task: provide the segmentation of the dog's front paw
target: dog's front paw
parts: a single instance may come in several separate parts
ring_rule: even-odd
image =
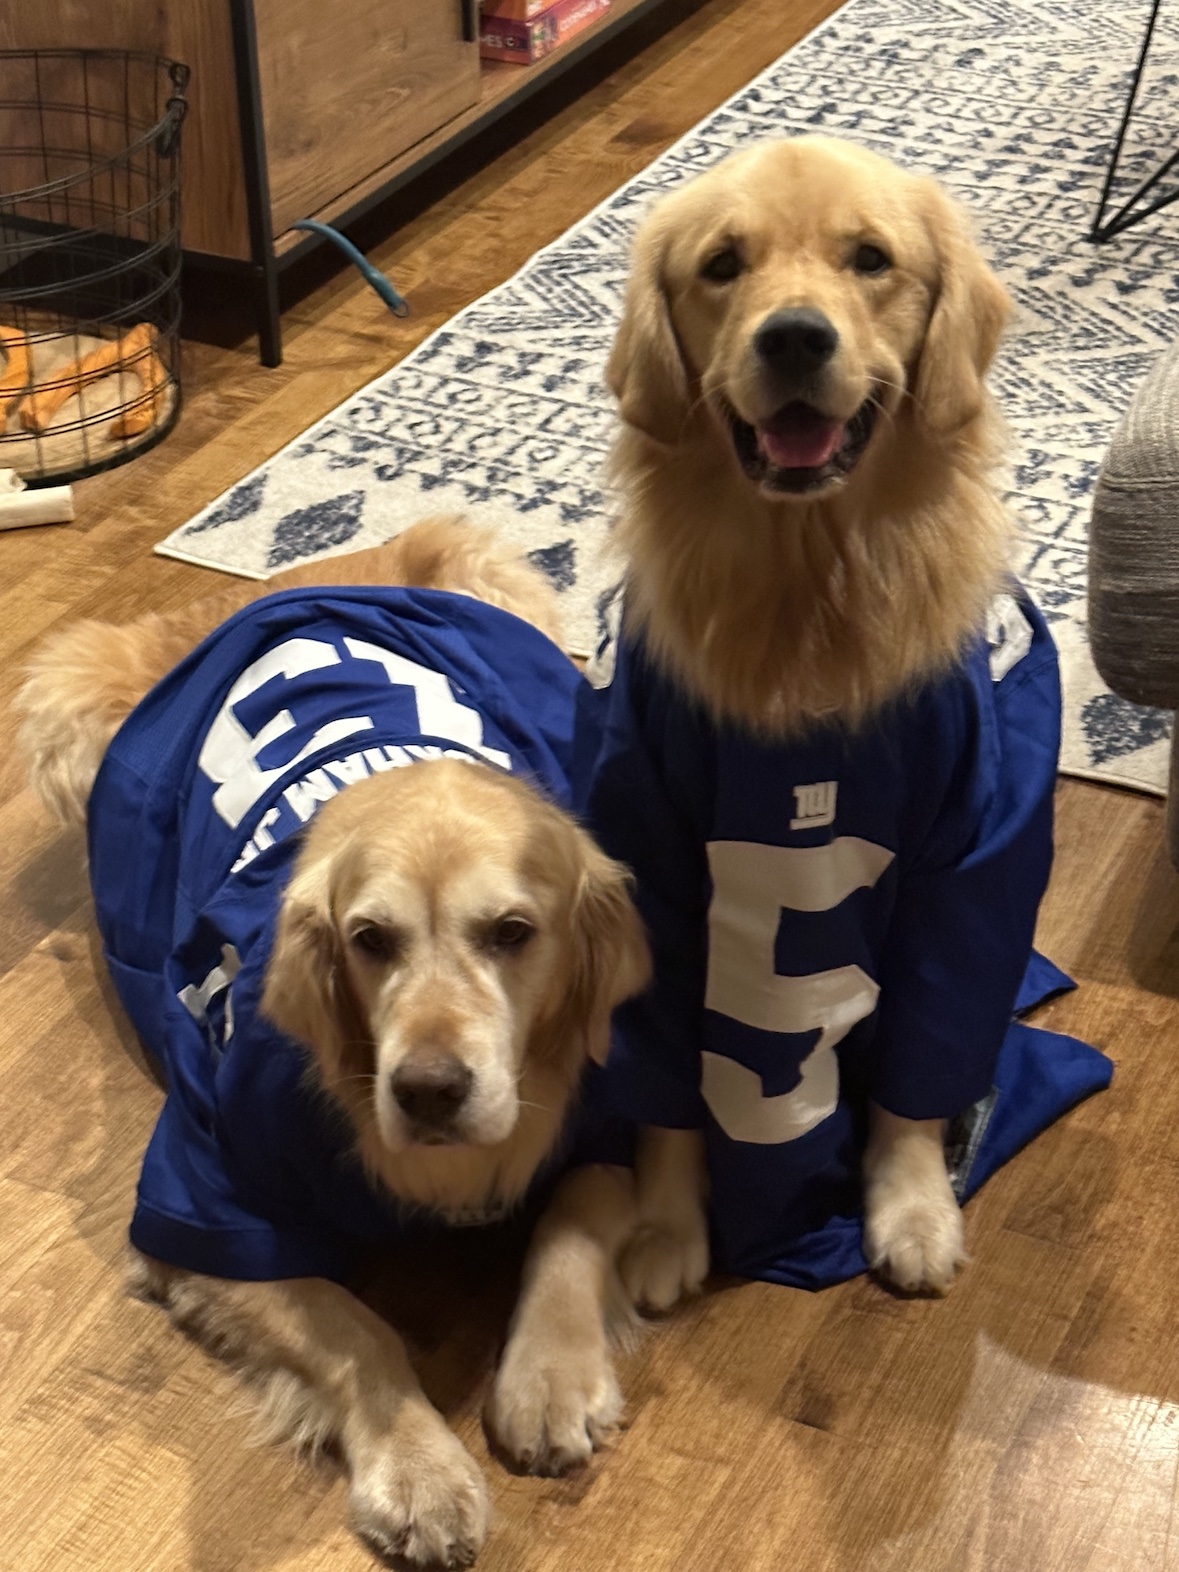
[[[628,1295],[637,1308],[653,1312],[666,1312],[684,1298],[699,1293],[709,1269],[709,1244],[707,1219],[702,1211],[693,1209],[680,1219],[641,1223],[626,1244],[619,1259],[619,1272]]]
[[[966,1260],[962,1214],[947,1179],[943,1188],[926,1193],[904,1184],[881,1183],[871,1187],[867,1195],[864,1234],[865,1253],[871,1266],[898,1289],[908,1293],[924,1292],[944,1295],[951,1289],[958,1269]]]
[[[619,1423],[623,1402],[603,1332],[602,1338],[577,1347],[563,1346],[559,1339],[541,1341],[523,1334],[511,1337],[489,1398],[487,1421],[492,1435],[508,1457],[532,1474],[556,1476],[588,1461],[593,1452]]]
[[[353,1471],[351,1497],[352,1523],[358,1535],[383,1558],[425,1567],[464,1568],[474,1561],[486,1537],[489,1511],[485,1480],[473,1459],[438,1415],[430,1413],[399,1421],[392,1433],[352,1457]]]

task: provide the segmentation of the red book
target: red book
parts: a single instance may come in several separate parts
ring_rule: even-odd
[[[486,0],[481,18],[480,52],[483,58],[530,64],[542,58],[593,23],[609,9],[611,0],[560,0],[525,15],[535,4],[535,0]]]

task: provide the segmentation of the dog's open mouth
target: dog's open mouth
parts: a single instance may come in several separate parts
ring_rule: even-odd
[[[731,432],[737,457],[747,477],[766,490],[797,494],[817,490],[850,474],[868,446],[880,407],[871,395],[847,422],[835,420],[801,400],[788,403],[765,422],[756,426],[744,421],[725,400],[721,404]]]

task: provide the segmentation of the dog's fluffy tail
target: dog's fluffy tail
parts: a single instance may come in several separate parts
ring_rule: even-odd
[[[45,805],[65,824],[84,824],[89,795],[106,749],[118,728],[147,692],[238,605],[250,596],[244,586],[229,593],[169,614],[148,614],[122,627],[92,619],[78,622],[52,633],[34,653],[14,705],[22,720],[18,741],[27,760],[30,784]]]

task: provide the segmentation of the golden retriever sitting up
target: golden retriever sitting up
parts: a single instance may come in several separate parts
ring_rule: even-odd
[[[588,1060],[605,1058],[612,1006],[645,985],[649,958],[624,869],[606,857],[558,803],[575,670],[538,628],[558,635],[555,596],[540,574],[472,528],[445,519],[416,526],[388,546],[285,576],[267,590],[348,581],[348,587],[267,598],[219,628],[238,592],[207,605],[118,627],[86,622],[52,636],[38,654],[21,697],[33,781],[42,798],[69,820],[90,814],[91,868],[100,925],[119,990],[142,1036],[168,1069],[169,1095],[145,1165],[132,1232],[133,1284],[240,1368],[260,1391],[269,1431],[312,1444],[334,1438],[349,1465],[355,1529],[380,1552],[420,1564],[467,1565],[483,1543],[489,1510],[481,1472],[422,1392],[397,1334],[336,1281],[338,1231],[394,1242],[406,1216],[486,1223],[515,1206],[564,1150]],[[631,1173],[602,1161],[553,1176],[487,1416],[506,1453],[534,1472],[559,1472],[585,1459],[622,1411],[607,1341],[617,1254],[635,1221]],[[360,585],[427,586],[434,596]]]
[[[656,952],[656,991],[626,1009],[637,1117],[668,1129],[642,1180],[643,1229],[629,1245],[624,1272],[637,1299],[665,1305],[694,1282],[703,1215],[704,1137],[724,1267],[811,1286],[872,1265],[901,1289],[946,1291],[964,1257],[962,1221],[944,1159],[945,1122],[990,1091],[1047,874],[1058,702],[1052,644],[1035,611],[1011,591],[1010,628],[1028,636],[1024,664],[991,694],[983,632],[1005,577],[1011,522],[993,480],[998,425],[984,380],[1008,313],[1008,300],[940,187],[846,143],[810,137],[752,147],[659,201],[641,226],[608,375],[622,414],[613,472],[623,500],[616,538],[627,560],[621,665],[613,681],[615,751],[603,762],[594,819],[606,847],[633,865]],[[832,1243],[821,1231],[846,1205],[832,1174],[856,1179],[861,1151],[865,1226]],[[1032,673],[1043,704],[1028,723],[1045,740],[1033,768],[1021,773],[1014,706],[1030,700]],[[983,891],[982,865],[995,872],[1005,855],[1016,870]],[[855,1134],[872,1096],[870,1139]],[[1000,958],[978,936],[1003,934]]]

